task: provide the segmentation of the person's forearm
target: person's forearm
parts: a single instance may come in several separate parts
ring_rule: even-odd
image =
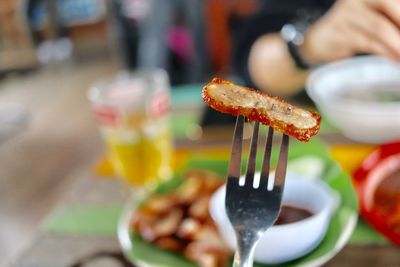
[[[303,88],[308,75],[308,71],[303,71],[297,68],[294,62],[288,52],[286,44],[277,32],[260,37],[254,44],[251,50],[249,58],[249,69],[250,75],[253,81],[258,88],[273,94],[284,96],[289,96],[298,92]]]

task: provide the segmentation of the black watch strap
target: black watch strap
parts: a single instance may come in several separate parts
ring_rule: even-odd
[[[287,42],[286,41],[287,45],[288,51],[295,64],[297,68],[303,70],[307,70],[311,68],[311,66],[305,62],[298,49],[298,46],[291,41]]]
[[[287,45],[288,51],[295,64],[297,68],[303,70],[307,70],[312,67],[304,58],[299,50],[300,46],[303,44],[306,32],[311,24],[315,22],[321,15],[322,13],[320,9],[304,8],[304,9],[298,9],[296,18],[292,21],[282,27],[281,31],[281,35],[285,41]]]

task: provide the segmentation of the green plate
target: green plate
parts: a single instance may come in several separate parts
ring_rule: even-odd
[[[358,207],[356,195],[351,183],[351,179],[330,156],[329,151],[324,143],[315,138],[313,141],[307,143],[293,142],[290,147],[289,154],[289,163],[288,168],[290,169],[291,163],[297,162],[303,158],[313,158],[318,160],[323,168],[321,177],[332,189],[338,193],[341,198],[341,203],[332,218],[326,234],[324,238],[317,248],[308,254],[298,259],[277,266],[320,266],[329,260],[341,250],[349,239],[356,225],[358,216]],[[139,201],[137,197],[128,202],[123,211],[120,220],[118,231],[119,240],[126,256],[134,263],[140,266],[175,267],[192,267],[196,265],[186,259],[181,255],[160,249],[144,241],[137,235],[130,230],[129,223],[131,217]],[[202,155],[194,155],[192,159],[186,164],[185,168],[192,168],[203,169],[213,171],[225,177],[228,164],[228,160],[212,159],[212,155]],[[181,181],[181,177],[178,172],[170,181],[159,186],[156,190],[157,193],[165,193],[170,191],[177,187]],[[272,164],[274,165],[277,160],[277,154],[275,150],[273,153]],[[255,264],[254,266],[260,267],[269,266],[264,264]],[[257,157],[259,168],[261,163],[261,157]],[[294,168],[299,169],[299,165]]]

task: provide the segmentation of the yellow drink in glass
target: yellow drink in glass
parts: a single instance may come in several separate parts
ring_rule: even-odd
[[[116,174],[126,183],[135,187],[150,186],[154,185],[160,181],[169,178],[171,174],[172,139],[169,122],[169,83],[167,74],[161,70],[143,70],[132,73],[125,73],[121,76],[93,87],[89,92],[89,96],[108,150],[108,154]]]
[[[117,174],[129,184],[142,186],[151,184],[167,178],[171,175],[171,164],[172,144],[170,131],[167,126],[152,135],[141,134],[137,132],[133,133],[117,134],[107,133],[105,138],[108,148],[109,154],[113,167]]]

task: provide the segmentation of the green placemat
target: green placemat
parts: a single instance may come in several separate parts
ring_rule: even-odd
[[[320,133],[338,133],[338,129],[334,126],[324,117],[323,118],[321,124]]]
[[[351,237],[349,242],[355,244],[387,244],[389,241],[386,239],[365,222],[362,218],[360,218],[356,227]]]
[[[190,134],[190,132],[193,128],[198,126],[199,119],[199,114],[198,114],[191,112],[186,112],[184,113],[178,113],[172,114],[171,125],[173,136],[176,138],[187,138]]]
[[[86,235],[111,235],[116,236],[118,222],[122,209],[122,204],[114,204],[107,206],[80,206],[68,207],[57,209],[49,216],[42,226],[42,230],[52,233],[63,234]]]

